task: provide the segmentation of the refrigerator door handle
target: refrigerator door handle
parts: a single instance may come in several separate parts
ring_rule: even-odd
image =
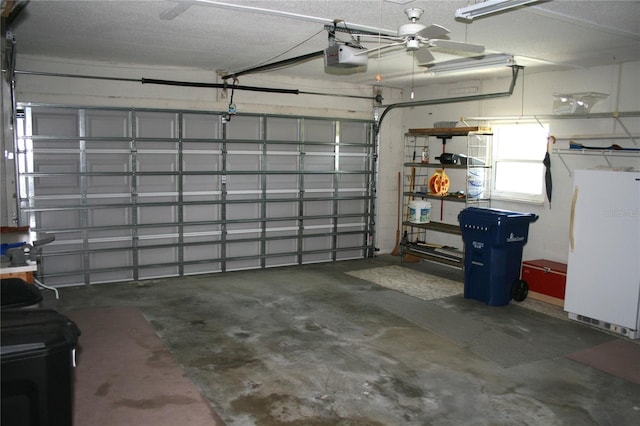
[[[575,186],[573,195],[572,200],[570,214],[569,237],[570,247],[572,253],[575,247],[574,230],[575,207],[577,202],[579,187]]]

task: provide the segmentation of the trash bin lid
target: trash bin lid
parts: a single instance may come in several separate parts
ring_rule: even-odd
[[[2,363],[34,356],[43,356],[61,351],[71,350],[76,347],[80,332],[75,323],[66,317],[53,310],[3,309],[0,315],[1,322],[0,333],[0,358]]]
[[[42,296],[38,288],[34,285],[30,284],[19,278],[2,278],[0,281],[0,301],[2,308],[13,308],[34,305],[42,301]]]
[[[494,223],[499,224],[506,221],[515,221],[524,220],[528,222],[532,222],[538,219],[538,215],[531,213],[525,213],[502,209],[479,207],[467,207],[460,212],[459,216],[459,220],[463,218],[467,220],[472,220],[475,218]]]

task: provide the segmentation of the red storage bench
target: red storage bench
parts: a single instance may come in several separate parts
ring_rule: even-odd
[[[528,283],[529,292],[528,297],[562,307],[564,307],[564,305],[567,265],[566,264],[543,259],[536,260],[528,260],[522,262],[521,278]]]

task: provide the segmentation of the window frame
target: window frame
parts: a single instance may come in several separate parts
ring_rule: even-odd
[[[544,204],[546,193],[544,181],[545,169],[542,162],[544,158],[544,154],[548,148],[549,124],[537,121],[533,123],[528,123],[514,122],[495,124],[493,126],[494,139],[493,144],[493,158],[492,165],[494,170],[493,174],[492,191],[492,199],[503,201],[508,201],[535,204]],[[519,126],[528,126],[519,132],[519,137],[523,136],[526,137],[528,132],[525,130],[534,128],[533,126],[541,127],[544,131],[544,145],[545,149],[541,151],[540,159],[522,158],[505,156],[501,156],[500,152],[500,128],[513,128]],[[525,165],[540,164],[539,176],[531,176],[531,179],[540,179],[540,192],[536,193],[512,191],[498,189],[500,175],[499,170],[499,164],[506,164]],[[516,142],[519,143],[525,143],[530,142],[530,140]]]

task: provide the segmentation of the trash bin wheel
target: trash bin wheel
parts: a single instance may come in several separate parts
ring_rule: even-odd
[[[518,279],[520,280],[516,280],[512,286],[512,299],[518,302],[521,302],[525,300],[528,294],[528,283],[524,280]]]

